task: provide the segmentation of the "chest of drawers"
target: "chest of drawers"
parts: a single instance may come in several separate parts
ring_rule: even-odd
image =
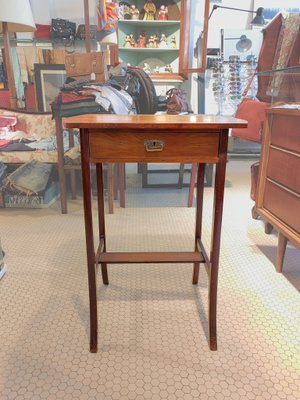
[[[260,164],[258,191],[256,199],[256,209],[257,213],[265,218],[268,223],[275,227],[279,235],[278,250],[276,264],[276,268],[278,272],[282,271],[283,260],[287,242],[288,239],[298,247],[300,247],[300,110],[278,109],[267,109],[267,122],[264,130],[264,134]]]

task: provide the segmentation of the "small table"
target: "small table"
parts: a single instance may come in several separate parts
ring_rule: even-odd
[[[80,128],[84,212],[87,258],[90,310],[90,352],[97,352],[97,308],[96,265],[101,263],[102,278],[104,285],[109,285],[107,264],[136,263],[193,263],[194,267],[192,283],[197,285],[198,281],[200,263],[206,264],[209,277],[209,346],[211,350],[217,350],[216,314],[217,310],[217,287],[223,202],[225,176],[227,156],[228,130],[233,127],[242,128],[247,126],[247,122],[230,117],[199,115],[174,116],[166,115],[124,115],[98,114],[94,115],[83,115],[65,119],[66,128]],[[106,252],[105,219],[103,193],[102,162],[132,162],[153,163],[158,162],[198,163],[196,213],[195,250],[191,252]],[[210,256],[206,251],[201,240],[202,210],[205,168],[206,163],[215,164],[214,204]],[[95,252],[92,213],[91,178],[90,179],[91,163],[95,163],[97,176],[99,239],[99,244]]]

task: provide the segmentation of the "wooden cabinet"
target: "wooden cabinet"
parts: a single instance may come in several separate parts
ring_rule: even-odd
[[[196,44],[197,35],[202,31],[200,52],[206,50],[206,30],[204,30],[204,22],[199,22],[200,20],[204,21],[209,9],[209,0],[202,1],[198,11],[196,24],[196,10],[195,2],[188,0],[180,0],[168,1],[152,0],[157,10],[154,16],[154,20],[143,20],[145,0],[130,0],[128,4],[136,6],[140,13],[137,19],[129,19],[128,15],[119,19],[118,26],[118,55],[119,61],[123,61],[133,66],[137,66],[141,68],[146,68],[148,72],[153,80],[179,81],[184,79],[187,74],[193,72],[200,72],[205,66],[205,56],[196,60],[193,51]],[[164,20],[158,19],[158,12],[161,5],[166,5],[169,9],[168,19]],[[138,43],[140,36],[146,34],[146,47],[138,47]],[[152,44],[153,36],[158,43],[158,47]],[[134,44],[131,48],[129,40],[130,35]],[[164,44],[159,44],[165,36]],[[195,29],[197,24],[199,30]]]
[[[277,272],[281,272],[287,240],[289,240],[298,247],[300,247],[300,139],[300,109],[294,109],[272,108],[267,111],[267,122],[265,127],[262,148],[256,205],[256,209],[257,213],[265,218],[267,222],[273,226],[279,233],[278,251],[276,265]]]

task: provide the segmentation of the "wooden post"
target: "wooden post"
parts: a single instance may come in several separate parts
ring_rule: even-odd
[[[84,0],[84,13],[85,29],[86,37],[85,41],[86,47],[86,53],[91,52],[91,46],[90,31],[90,27],[89,8],[89,0]]]
[[[8,82],[8,86],[10,99],[10,106],[13,110],[17,108],[17,97],[15,84],[13,68],[11,59],[10,46],[10,42],[8,28],[7,22],[3,22],[3,40],[5,55],[5,64]]]

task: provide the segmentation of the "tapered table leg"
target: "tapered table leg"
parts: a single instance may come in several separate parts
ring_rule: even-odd
[[[82,144],[81,151],[82,174],[83,196],[84,214],[86,238],[87,261],[89,293],[90,317],[90,351],[94,353],[97,352],[97,332],[98,328],[97,313],[97,303],[96,280],[94,242],[93,231],[92,208],[92,203],[91,172],[89,160],[89,135],[87,129],[80,129],[80,139]]]
[[[197,185],[196,208],[196,220],[195,243],[195,249],[197,252],[198,248],[197,244],[199,239],[201,239],[202,227],[203,200],[204,186],[205,168],[205,164],[199,164],[198,168],[197,181]],[[192,284],[197,284],[198,283],[200,263],[196,262],[198,263],[194,263],[193,274],[193,279]]]
[[[216,165],[214,192],[213,219],[212,228],[212,236],[211,247],[210,264],[209,287],[209,345],[211,350],[217,350],[217,328],[216,324],[217,312],[217,294],[218,276],[219,262],[220,246],[221,230],[223,206],[225,179],[227,156],[227,144],[228,140],[227,131],[222,131],[220,138],[219,162]]]

